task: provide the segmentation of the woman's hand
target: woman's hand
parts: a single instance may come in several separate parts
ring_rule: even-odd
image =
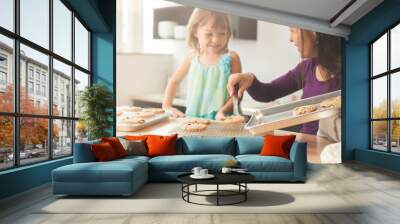
[[[216,115],[215,120],[220,121],[227,119],[226,118],[225,113],[221,110],[219,110]]]
[[[178,109],[174,107],[164,107],[166,108],[162,108],[166,111],[172,114],[172,117],[177,118],[181,117],[185,117],[185,114]]]
[[[255,77],[254,74],[250,73],[233,73],[235,74],[231,74],[228,81],[227,88],[229,95],[232,96],[236,94],[236,90],[237,91],[237,95],[239,99],[242,98],[243,95],[245,90],[249,88],[252,84]],[[235,86],[239,86],[237,90]]]

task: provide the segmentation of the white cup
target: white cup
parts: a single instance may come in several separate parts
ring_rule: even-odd
[[[224,173],[229,173],[233,170],[231,168],[227,167],[222,167],[222,168],[221,172]]]
[[[200,173],[202,169],[202,167],[194,167],[195,168],[192,168],[191,172],[195,175],[197,175],[198,176],[202,174]]]
[[[208,174],[208,169],[201,169],[200,172],[200,176],[207,176]]]

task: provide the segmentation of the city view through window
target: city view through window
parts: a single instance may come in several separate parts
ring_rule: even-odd
[[[79,94],[90,82],[90,54],[90,33],[70,8],[60,0],[21,0],[19,9],[20,19],[19,29],[15,29],[14,18],[14,0],[1,0],[0,5],[1,10],[0,18],[0,170],[60,157],[72,155],[72,149],[74,141],[81,141],[87,138],[84,122],[78,121],[80,112],[79,103]],[[43,12],[53,10],[53,18],[49,18],[49,13],[34,13],[39,11]],[[51,32],[53,38],[48,38]],[[21,30],[17,34],[15,30]],[[72,45],[75,40],[75,47]]]

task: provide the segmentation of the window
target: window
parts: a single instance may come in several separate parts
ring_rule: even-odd
[[[40,70],[38,69],[36,69],[36,76],[35,76],[37,81],[40,81]]]
[[[28,90],[29,94],[33,94],[34,92],[34,83],[31,81],[29,81],[28,84]]]
[[[3,68],[7,68],[7,56],[2,54],[0,54],[0,67]]]
[[[371,98],[371,149],[395,153],[400,153],[400,92],[397,87],[400,86],[400,23],[397,26],[393,27],[388,30],[370,45],[371,61],[371,73],[370,78],[371,88],[370,92]]]
[[[71,32],[72,34],[72,25],[71,21],[72,17],[72,12],[59,0],[53,0],[53,18],[54,28],[53,32],[54,40],[54,52],[63,57],[71,61],[71,53],[72,43],[71,41],[72,37]]]
[[[36,1],[28,0],[20,0],[20,32],[22,36],[43,47],[47,49],[49,48],[49,13],[44,13],[49,11],[49,0],[34,0]]]
[[[40,94],[40,84],[36,84],[36,95],[39,96]]]
[[[46,86],[42,85],[42,96],[46,97]]]
[[[7,60],[7,56],[1,53],[0,54],[0,90],[1,92],[5,92],[6,91],[7,79]]]
[[[13,21],[14,13],[14,0],[1,0],[0,3],[0,7],[1,11],[0,16],[0,26],[11,31],[14,31],[14,25]]]
[[[29,79],[32,80],[34,79],[34,71],[32,70],[34,70],[32,66],[29,66],[29,72],[28,70]]]
[[[86,69],[89,69],[89,33],[79,20],[75,18],[75,58],[76,64],[77,64]]]
[[[90,69],[90,32],[82,21],[78,18],[66,1],[58,0],[0,0],[0,26],[5,29],[0,29],[0,83],[6,83],[8,88],[2,89],[0,84],[0,170],[8,169],[72,155],[76,132],[84,129],[75,127],[79,119],[79,114],[74,114],[75,95],[77,91],[73,87],[75,83],[79,83],[79,87],[89,85],[91,73]],[[18,77],[19,83],[18,89],[14,85],[14,76]],[[19,3],[18,12],[14,14],[14,2]],[[84,139],[87,131],[79,133],[80,139]],[[14,111],[15,106],[19,108],[18,112]],[[14,58],[19,58],[19,62],[15,62]],[[20,22],[14,25],[14,21]],[[14,128],[18,130],[15,134]]]

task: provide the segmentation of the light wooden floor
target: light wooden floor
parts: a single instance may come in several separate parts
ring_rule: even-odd
[[[87,224],[91,223],[122,224],[136,223],[141,224],[167,224],[192,223],[205,224],[209,223],[214,224],[226,223],[231,224],[244,223],[249,224],[258,223],[302,223],[306,224],[321,223],[363,223],[396,224],[400,223],[400,174],[386,171],[357,163],[345,163],[347,164],[327,165],[310,165],[308,175],[308,182],[316,183],[335,193],[345,200],[351,202],[351,201],[364,202],[367,206],[363,207],[361,213],[353,214],[150,214],[39,214],[33,213],[38,208],[54,200],[48,185],[0,202],[0,223],[27,223],[31,224],[70,223],[82,223]]]

